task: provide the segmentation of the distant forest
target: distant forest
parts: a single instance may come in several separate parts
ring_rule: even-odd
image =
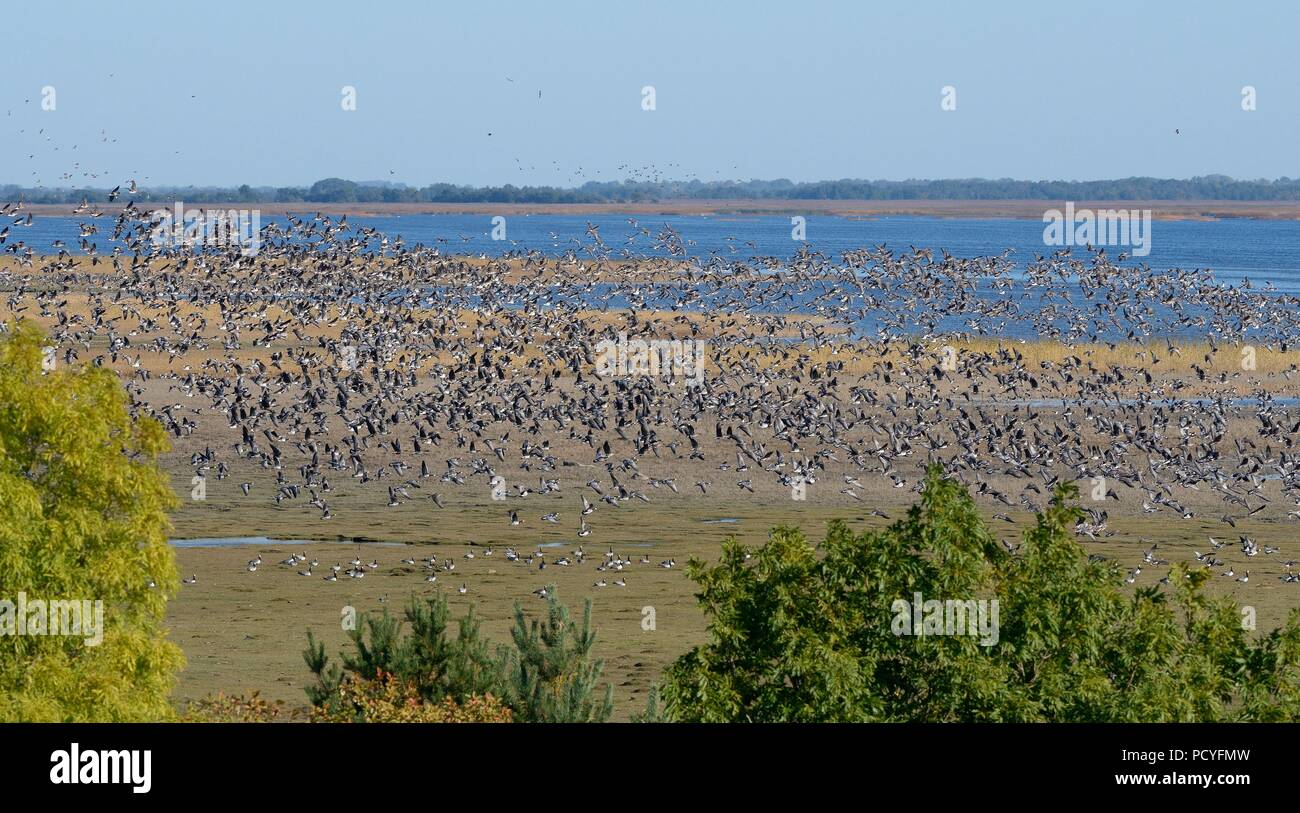
[[[1096,181],[1034,181],[974,179],[882,181],[846,179],[799,183],[784,180],[653,182],[588,182],[577,188],[513,185],[478,187],[438,183],[417,187],[387,182],[323,179],[307,187],[275,187],[242,185],[237,187],[154,187],[123,198],[141,202],[183,201],[194,203],[217,202],[312,203],[615,203],[702,200],[774,199],[789,200],[1193,200],[1300,201],[1300,179],[1238,180],[1218,174],[1182,180],[1139,177]],[[0,184],[0,200],[22,200],[32,203],[77,203],[86,198],[103,201],[108,188],[39,189]]]

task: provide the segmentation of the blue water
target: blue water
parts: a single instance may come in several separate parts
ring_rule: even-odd
[[[170,539],[168,543],[178,548],[217,548],[251,546],[263,548],[274,548],[279,547],[300,549],[325,544],[368,545],[398,545],[402,543],[385,543],[350,541],[341,541],[330,542],[324,541],[272,539],[262,536],[244,537]]]
[[[275,540],[259,536],[250,537],[204,538],[176,539],[169,540],[170,544],[179,548],[208,548],[235,547],[249,545],[254,545],[262,547],[271,547],[279,545],[292,546],[314,544],[300,540]]]
[[[1263,340],[1295,344],[1300,333],[1300,222],[1236,218],[1208,221],[1151,221],[1149,255],[1123,262],[1127,267],[1207,272],[1190,288],[1166,278],[1144,293],[1106,288],[1088,293],[1075,284],[1073,303],[1063,310],[1057,294],[1031,283],[1022,270],[1036,258],[1058,250],[1044,244],[1044,224],[1039,220],[816,216],[806,219],[806,243],[792,239],[789,216],[735,216],[513,215],[506,219],[506,240],[493,240],[491,215],[443,215],[351,217],[341,239],[358,239],[359,228],[372,228],[391,241],[387,247],[371,236],[362,250],[391,252],[399,237],[407,247],[435,247],[444,253],[489,255],[536,250],[548,255],[666,256],[669,243],[713,269],[709,257],[743,260],[757,256],[789,259],[800,251],[815,250],[833,264],[847,251],[882,245],[899,255],[916,246],[965,258],[1012,254],[1011,287],[986,276],[965,295],[940,274],[918,270],[942,297],[917,305],[907,277],[853,287],[824,277],[798,293],[776,276],[754,284],[729,280],[726,273],[687,286],[679,280],[615,286],[603,284],[568,290],[562,283],[536,301],[541,308],[583,303],[596,307],[686,308],[690,310],[729,311],[743,292],[756,312],[810,312],[816,296],[843,292],[835,318],[847,322],[859,337],[901,332],[922,335],[982,334],[1024,339],[1045,335],[1114,341],[1132,335]],[[477,292],[429,285],[416,290],[326,291],[321,296],[369,297],[439,308],[479,307]],[[14,227],[9,235],[44,253],[56,239],[75,247],[81,218],[37,218],[32,227]],[[1113,296],[1117,305],[1150,310],[1151,324],[1135,328],[1131,319],[1101,318],[1092,305]],[[492,299],[512,308],[534,295],[530,285],[494,285]],[[1200,293],[1204,284],[1239,288],[1210,311]],[[100,255],[111,252],[112,221],[100,219],[95,242]],[[282,217],[261,220],[268,244],[279,240],[271,224],[286,225]],[[1128,248],[1110,247],[1107,254],[1114,260]],[[1074,248],[1073,255],[1086,261],[1087,249]],[[1197,301],[1185,299],[1196,289]]]
[[[772,256],[789,259],[803,244],[791,239],[790,216],[636,216],[636,229],[625,215],[512,215],[506,218],[506,241],[492,240],[490,214],[428,214],[420,215],[348,218],[349,227],[373,227],[394,240],[400,236],[408,247],[421,244],[447,252],[499,255],[507,251],[537,250],[554,257],[571,250],[587,254],[594,246],[587,224],[595,225],[606,246],[616,255],[624,249],[638,256],[666,254],[653,248],[654,238],[667,226],[679,235],[689,256],[706,257],[713,251],[724,257]],[[1281,293],[1300,293],[1300,222],[1231,218],[1211,221],[1152,221],[1151,254],[1139,260],[1158,270],[1173,268],[1214,270],[1217,282],[1234,284],[1248,277],[1255,286],[1271,281]],[[958,257],[997,255],[1010,248],[1021,263],[1056,250],[1043,244],[1044,225],[1040,220],[978,219],[896,216],[873,218],[810,216],[806,223],[807,246],[835,259],[843,251],[883,244],[899,253],[911,246],[944,249]],[[9,243],[22,239],[39,253],[53,253],[52,242],[58,238],[75,250],[80,223],[88,218],[38,217],[30,228],[12,227]],[[112,220],[97,218],[102,233],[91,238],[102,255],[111,251]],[[286,223],[282,217],[264,217],[261,224]],[[1123,248],[1111,247],[1107,252],[1113,259]],[[639,233],[640,228],[650,229],[650,236]],[[795,203],[790,214],[800,214]]]

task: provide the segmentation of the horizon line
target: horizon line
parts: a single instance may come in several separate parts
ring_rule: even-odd
[[[461,189],[545,189],[569,191],[606,187],[672,187],[676,186],[711,187],[754,185],[778,185],[784,187],[802,187],[841,183],[868,184],[887,186],[970,183],[1049,185],[1086,185],[1143,182],[1170,183],[1215,182],[1241,184],[1300,184],[1300,178],[1281,175],[1275,177],[1237,178],[1220,172],[1184,177],[1166,177],[1142,175],[1088,179],[989,177],[984,176],[914,177],[900,179],[855,177],[821,178],[816,180],[794,181],[786,177],[758,178],[644,180],[635,178],[586,181],[578,185],[491,183],[463,183],[441,180],[431,180],[421,183],[388,179],[354,179],[331,175],[310,182],[285,184],[236,182],[218,183],[169,183],[151,184],[149,188],[157,191],[179,189],[211,190],[248,188],[256,190],[308,189],[319,184],[338,182],[360,186],[417,190],[432,187],[451,187]],[[109,189],[120,184],[107,185],[35,186],[9,181],[0,181],[0,189],[39,190],[49,192]]]

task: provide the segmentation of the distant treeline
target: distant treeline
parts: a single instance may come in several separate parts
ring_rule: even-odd
[[[575,188],[513,185],[478,187],[438,183],[420,187],[384,182],[359,182],[335,178],[322,179],[308,187],[155,187],[122,197],[139,202],[184,201],[194,203],[217,202],[314,203],[615,203],[726,199],[851,200],[1219,200],[1300,201],[1300,179],[1237,180],[1219,174],[1179,180],[1142,177],[1095,181],[1035,181],[970,179],[883,181],[845,179],[800,183],[784,180],[652,182],[627,181],[589,182]],[[97,188],[39,189],[0,184],[0,200],[22,200],[33,203],[78,203],[84,198],[103,201],[109,190]]]

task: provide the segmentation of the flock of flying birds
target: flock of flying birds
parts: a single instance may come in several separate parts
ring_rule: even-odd
[[[1184,522],[1288,521],[1299,517],[1300,466],[1295,447],[1300,418],[1287,401],[1300,303],[1266,286],[1220,284],[1209,271],[1159,271],[1096,251],[1061,250],[1017,265],[1008,254],[964,259],[926,249],[865,248],[830,257],[804,246],[791,258],[753,256],[733,244],[701,252],[674,230],[632,224],[632,237],[611,246],[593,225],[559,257],[524,250],[466,258],[320,214],[275,218],[262,228],[257,255],[245,256],[238,245],[156,245],[151,213],[130,202],[111,209],[86,201],[78,208],[80,246],[35,247],[19,239],[34,217],[18,202],[0,207],[0,288],[8,316],[36,316],[48,327],[58,360],[111,367],[123,377],[134,413],[154,416],[187,448],[194,475],[238,484],[241,500],[301,510],[304,524],[334,519],[340,491],[379,505],[453,513],[448,503],[497,498],[503,527],[557,527],[599,543],[598,511],[754,500],[789,506],[794,488],[805,487],[808,501],[882,510],[912,502],[930,462],[967,484],[999,523],[1042,508],[1056,483],[1079,480],[1085,496],[1080,538],[1108,540],[1112,511]],[[624,339],[695,341],[704,348],[705,374],[697,387],[675,374],[601,375],[598,362],[602,342]],[[590,558],[579,545],[558,559],[521,541],[501,556],[522,566],[592,566],[601,574],[594,586],[623,585],[632,560],[612,550]],[[322,574],[304,552],[280,563],[306,577],[361,578],[379,563],[338,562]],[[1221,559],[1226,543],[1214,539],[1196,561],[1245,584],[1250,574]],[[1151,544],[1126,580],[1167,563]],[[1237,545],[1246,558],[1280,553],[1242,534]],[[453,559],[423,561],[427,582],[455,569]],[[1053,339],[1060,352],[1039,352],[1008,334]],[[1281,581],[1299,582],[1288,559]],[[465,557],[496,555],[477,545]]]

